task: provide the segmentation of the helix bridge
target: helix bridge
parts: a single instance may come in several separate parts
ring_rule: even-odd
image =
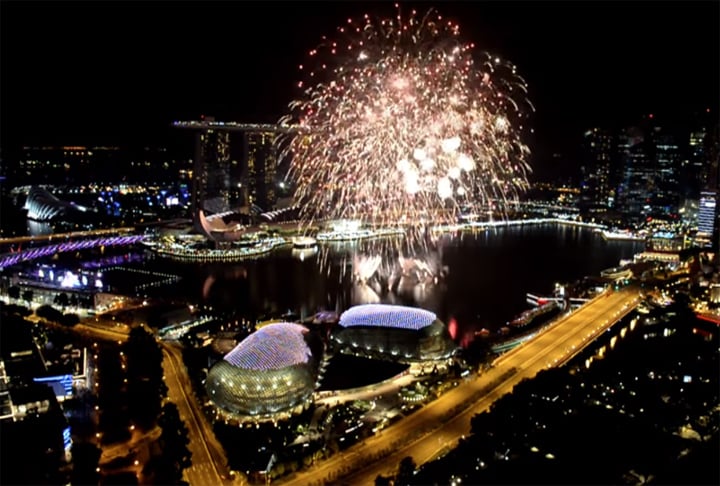
[[[77,251],[106,246],[118,246],[131,245],[139,242],[146,238],[146,235],[125,235],[121,236],[114,236],[63,242],[54,244],[6,253],[0,256],[0,270],[24,262],[54,255],[60,253]]]

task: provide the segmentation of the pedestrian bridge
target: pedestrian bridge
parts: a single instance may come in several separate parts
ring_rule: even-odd
[[[123,235],[97,238],[83,239],[72,241],[64,241],[60,243],[11,252],[0,255],[0,269],[39,258],[51,256],[57,253],[69,252],[104,246],[129,245],[137,243],[146,237],[145,235]]]

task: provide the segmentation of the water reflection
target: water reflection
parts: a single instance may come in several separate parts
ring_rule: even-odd
[[[551,292],[556,282],[569,282],[617,265],[620,259],[629,258],[642,249],[642,244],[635,242],[607,242],[587,229],[554,225],[501,228],[470,234],[462,239],[446,239],[437,244],[412,253],[399,249],[383,252],[361,243],[322,245],[315,254],[305,256],[301,259],[289,249],[279,251],[267,258],[239,263],[183,264],[159,258],[141,263],[146,268],[180,274],[185,277],[179,284],[159,290],[168,296],[211,305],[215,309],[250,319],[275,313],[279,315],[291,310],[301,316],[310,316],[321,310],[342,311],[353,305],[365,303],[389,303],[422,307],[434,312],[451,327],[458,342],[484,328],[494,331],[528,307],[525,301],[527,292],[541,294]]]
[[[441,248],[426,248],[409,255],[398,252],[377,253],[360,250],[353,252],[352,259],[353,304],[383,303],[394,303],[411,304],[423,307],[427,306],[429,300],[436,298],[441,289],[441,281],[447,276],[448,268],[442,264],[442,253]]]
[[[213,287],[218,280],[232,280],[247,279],[247,271],[245,267],[241,266],[229,266],[207,275],[202,287],[202,296],[205,300],[209,299]]]
[[[318,248],[316,245],[315,247],[305,248],[292,248],[291,255],[295,258],[301,261],[304,261],[313,257],[318,254]]]

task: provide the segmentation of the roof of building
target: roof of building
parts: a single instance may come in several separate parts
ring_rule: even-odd
[[[417,331],[429,326],[437,320],[437,316],[432,312],[427,310],[416,308],[403,306],[380,304],[367,304],[353,307],[344,312],[340,317],[339,325],[346,328],[362,326],[365,327],[380,327],[413,330]]]
[[[300,364],[306,364],[312,357],[312,352],[305,339],[308,329],[298,324],[283,322],[268,325],[255,332],[246,338],[224,357],[225,361],[237,367],[250,370],[261,371],[276,370]]]

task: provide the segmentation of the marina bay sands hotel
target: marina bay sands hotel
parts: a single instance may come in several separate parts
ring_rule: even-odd
[[[282,194],[278,194],[278,149],[276,141],[279,134],[288,132],[292,128],[269,124],[248,124],[217,121],[211,117],[205,117],[198,121],[176,121],[171,124],[176,128],[195,131],[195,149],[192,182],[192,204],[193,218],[196,222],[200,209],[207,215],[237,211],[241,208],[260,208],[264,211],[271,211]]]

